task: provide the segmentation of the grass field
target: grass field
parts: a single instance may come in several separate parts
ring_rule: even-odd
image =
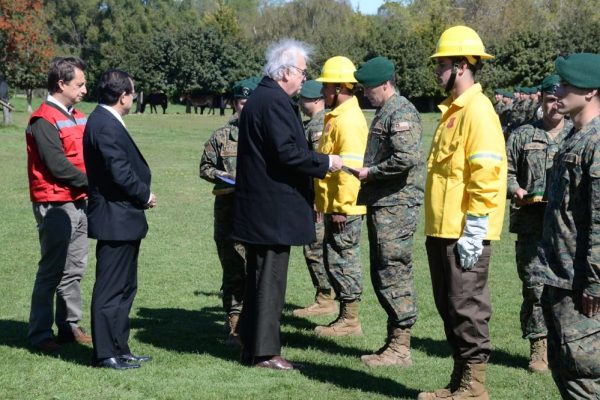
[[[15,126],[0,128],[1,187],[4,194],[0,203],[0,289],[3,299],[0,303],[0,399],[303,399],[414,399],[420,390],[437,388],[446,384],[451,368],[450,353],[445,341],[441,321],[434,307],[424,246],[423,227],[419,227],[415,240],[414,255],[419,316],[413,331],[412,349],[414,366],[404,369],[393,367],[372,370],[361,364],[359,356],[380,347],[385,335],[385,313],[375,299],[366,267],[361,314],[364,337],[328,339],[315,337],[312,330],[316,323],[328,322],[327,318],[301,319],[292,316],[291,309],[311,303],[314,293],[300,248],[292,250],[283,326],[283,356],[306,365],[305,369],[288,373],[245,368],[238,363],[238,352],[225,347],[222,326],[224,319],[219,292],[221,271],[212,237],[212,186],[198,178],[198,164],[203,144],[213,129],[225,123],[227,117],[184,114],[184,106],[169,105],[168,115],[130,115],[124,120],[153,171],[153,191],[157,194],[158,206],[147,213],[150,231],[141,248],[138,292],[131,315],[132,327],[131,347],[135,353],[152,355],[155,359],[138,370],[123,372],[90,368],[92,348],[75,344],[64,346],[57,356],[40,355],[31,350],[26,339],[30,297],[39,255],[36,229],[28,195],[24,130],[28,116],[23,99],[12,100],[17,109],[14,115]],[[518,319],[521,295],[514,260],[514,238],[505,231],[502,240],[494,243],[490,275],[493,309],[491,332],[493,348],[488,375],[488,389],[493,399],[558,399],[559,395],[549,374],[533,375],[527,372],[528,343],[521,338]],[[89,309],[95,271],[94,242],[91,242],[88,270],[82,286],[85,307],[82,325],[89,329]],[[424,149],[428,148],[437,115],[428,113],[424,118]],[[363,266],[368,267],[368,250],[362,250]],[[85,103],[80,108],[88,114],[95,105]],[[363,249],[367,249],[365,226],[363,232]]]

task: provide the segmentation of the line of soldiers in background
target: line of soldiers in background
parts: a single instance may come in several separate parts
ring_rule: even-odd
[[[521,126],[532,122],[541,118],[540,100],[541,96],[540,90],[540,86],[532,87],[515,87],[513,91],[509,90],[499,89],[495,89],[495,103],[494,108],[500,119],[505,139],[517,128]]]

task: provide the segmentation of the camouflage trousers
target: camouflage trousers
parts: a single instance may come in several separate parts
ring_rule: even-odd
[[[396,205],[395,206],[375,207],[367,206],[367,224],[369,240],[371,281],[379,302],[388,315],[388,326],[404,328],[409,328],[416,322],[417,316],[416,294],[414,289],[412,256],[413,248],[413,236],[415,232],[419,214],[419,206]]]
[[[541,304],[541,298],[544,285],[540,281],[539,276],[545,268],[545,264],[540,258],[538,254],[541,237],[537,237],[533,235],[519,235],[518,239],[515,243],[515,249],[517,269],[519,277],[522,282],[522,293],[523,299],[520,311],[520,320],[523,339],[534,339],[546,337],[547,331],[542,309]]]
[[[363,288],[362,281],[362,273],[360,261],[360,241],[363,215],[348,215],[344,231],[339,233],[334,233],[332,218],[331,214],[325,214],[324,216],[327,268],[336,297],[341,301],[346,302],[360,300]]]
[[[316,241],[308,245],[303,246],[303,252],[312,282],[315,288],[326,291],[332,289],[332,288],[325,264],[324,254],[325,242],[325,231],[324,220],[315,223]]]
[[[246,254],[244,246],[240,242],[235,242],[230,239],[233,225],[233,209],[234,193],[216,196],[214,206],[214,237],[220,262],[223,270],[222,285],[223,296],[222,301],[224,310],[229,314],[239,314],[242,308],[244,292],[246,271]]]
[[[600,399],[600,313],[595,314],[591,319],[581,313],[582,290],[573,291],[549,286],[545,286],[542,298],[542,303],[548,329],[548,361],[555,382],[561,394],[564,399],[595,399]]]

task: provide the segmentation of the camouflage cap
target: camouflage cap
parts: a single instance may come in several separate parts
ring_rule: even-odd
[[[382,56],[378,56],[369,60],[361,65],[354,73],[354,75],[358,82],[367,87],[374,87],[380,85],[394,77],[395,70],[394,63],[390,60]]]
[[[256,77],[252,77],[236,82],[233,87],[233,94],[234,98],[239,99],[245,99],[249,97],[256,88],[259,82],[260,82],[260,78]]]
[[[557,88],[560,81],[560,76],[556,74],[551,74],[553,75],[546,76],[540,85],[542,91],[546,93],[553,94],[555,93]]]
[[[600,55],[591,53],[574,53],[564,56],[559,56],[555,62],[556,71],[560,78],[573,86],[584,89],[595,89],[600,88]]]
[[[317,99],[322,97],[321,91],[322,87],[322,83],[315,80],[309,80],[303,83],[300,93],[300,96],[309,99]]]

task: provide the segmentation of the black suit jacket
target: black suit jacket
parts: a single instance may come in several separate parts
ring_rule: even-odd
[[[328,170],[329,162],[328,156],[311,151],[306,140],[302,123],[296,105],[275,81],[265,76],[247,101],[240,118],[236,176],[233,239],[247,243],[267,245],[297,245],[308,244],[315,240],[315,233],[312,213],[314,196],[312,177],[323,178]]]
[[[148,229],[144,209],[150,197],[151,172],[141,153],[123,125],[107,110],[98,105],[88,119],[84,134],[84,155],[89,187],[89,197],[87,210],[88,222],[88,237],[103,240],[128,241],[143,239]]]

